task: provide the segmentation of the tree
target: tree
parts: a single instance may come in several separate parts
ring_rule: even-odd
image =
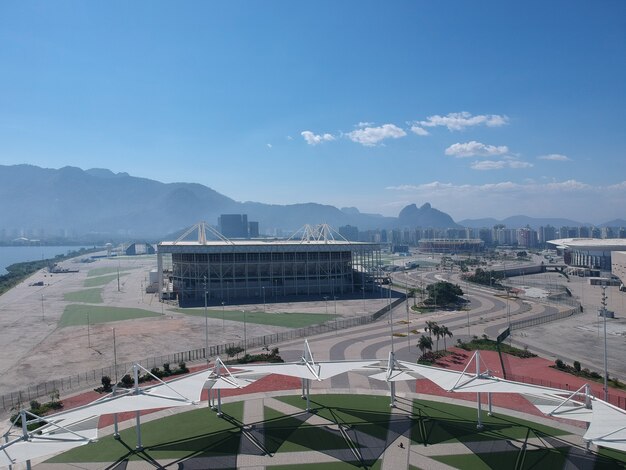
[[[442,329],[436,322],[432,329],[432,333],[436,338],[436,348],[437,352],[439,350],[438,346],[438,342],[440,338],[442,335]]]
[[[437,322],[433,321],[426,321],[426,326],[424,329],[429,335],[429,339],[430,337],[432,341],[432,337],[433,329],[438,326]]]
[[[422,356],[424,354],[426,350],[432,350],[432,340],[431,338],[424,335],[421,335],[420,339],[418,341],[417,345],[420,350],[422,352]]]
[[[445,281],[441,281],[436,283],[428,285],[426,289],[428,294],[428,297],[425,302],[426,304],[435,305],[441,305],[445,306],[449,304],[457,303],[463,294],[463,292],[459,286]]]
[[[447,326],[442,325],[440,328],[440,333],[444,340],[444,349],[447,349],[446,341],[446,337],[450,337],[451,338],[453,337],[453,333],[449,330]]]

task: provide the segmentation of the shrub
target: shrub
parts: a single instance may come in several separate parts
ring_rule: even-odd
[[[155,367],[150,370],[151,374],[160,379],[164,376],[163,372],[157,367]]]
[[[122,377],[121,381],[120,381],[123,387],[128,388],[132,387],[134,385],[134,381],[132,377],[128,374],[127,374]]]
[[[187,367],[185,362],[184,361],[180,361],[178,365],[179,369],[178,369],[177,373],[181,373],[180,374],[189,372],[189,370]]]
[[[562,370],[565,369],[566,369],[566,364],[560,359],[556,359],[555,364],[557,368]]]
[[[581,372],[581,365],[579,361],[574,361],[573,364],[574,369],[579,373]]]
[[[593,371],[589,373],[590,378],[599,379],[603,377],[597,372]]]
[[[111,389],[111,378],[108,376],[103,376],[101,379],[102,389],[106,392],[110,391]]]
[[[164,363],[163,366],[164,372],[163,372],[165,376],[168,376],[172,374],[172,372],[170,368],[170,364],[168,363]]]
[[[36,400],[32,400],[31,402],[30,400],[30,408],[33,413],[38,414],[37,411],[38,410],[41,408],[41,404]]]

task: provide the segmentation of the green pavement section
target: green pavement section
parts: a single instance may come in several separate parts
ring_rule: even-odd
[[[87,320],[91,324],[112,322],[117,321],[141,318],[161,316],[159,313],[141,309],[133,308],[111,307],[89,305],[71,304],[66,307],[58,325],[61,328],[71,326],[76,326],[87,325]]]
[[[101,294],[103,290],[100,288],[93,288],[79,291],[71,292],[64,294],[64,300],[70,302],[78,302],[87,303],[98,304],[103,302]]]
[[[256,443],[262,445],[266,455],[291,452],[312,451],[298,467],[342,470],[355,467],[376,469],[380,468],[385,450],[400,435],[410,436],[414,445],[428,447],[431,458],[459,469],[557,469],[576,463],[581,456],[586,456],[585,468],[606,469],[623,468],[626,454],[617,452],[585,454],[584,448],[573,446],[558,438],[567,432],[529,421],[502,415],[485,417],[483,431],[476,430],[476,408],[422,400],[402,401],[399,406],[413,408],[413,415],[390,413],[388,396],[346,395],[314,395],[311,400],[314,414],[336,425],[311,425],[306,423],[310,415],[303,410],[307,403],[298,395],[275,398],[300,410],[291,414],[285,414],[265,406],[263,421],[244,427],[242,421],[244,401],[223,405],[224,419],[217,418],[216,413],[205,407],[142,424],[144,452],[135,452],[136,432],[134,426],[122,432],[120,442],[108,436],[50,459],[49,463],[71,463],[106,462],[110,468],[126,459],[151,461],[157,467],[161,460],[179,459],[177,463],[189,468],[211,468],[209,461],[195,460],[210,457],[231,457],[232,468],[237,466],[236,457],[241,451],[259,455],[259,449],[243,434],[248,433]],[[437,444],[460,443],[462,452],[452,453],[448,447],[437,454]],[[336,458],[337,462],[315,464],[315,458],[320,454]],[[271,469],[286,469],[294,466],[270,466]],[[528,446],[524,446],[526,439],[534,439]],[[362,458],[357,459],[353,450],[358,451]]]
[[[292,328],[308,327],[312,325],[321,324],[334,319],[336,315],[326,314],[304,313],[278,313],[251,311],[251,312],[246,311],[244,315],[243,311],[237,310],[207,310],[207,317],[215,319],[222,319],[230,321],[244,322],[244,316],[247,323]],[[204,309],[193,309],[175,309],[175,311],[185,314],[204,317]]]
[[[111,435],[101,438],[95,443],[80,447],[54,457],[47,462],[52,463],[97,462],[115,463],[125,459],[136,460],[146,460],[146,456],[157,461],[161,459],[173,459],[230,455],[238,454],[241,436],[240,427],[236,424],[242,421],[243,402],[222,405],[222,410],[230,419],[221,419],[212,411],[206,407],[184,413],[177,414],[163,419],[142,423],[142,442],[146,451],[139,454],[134,452],[136,441],[136,432],[134,427],[121,431],[119,442]]]
[[[129,268],[125,268],[127,267],[121,269],[117,267],[98,267],[100,268],[95,268],[88,271],[87,277],[93,277],[100,276],[113,273],[117,274],[118,270],[121,274],[121,272],[129,270]]]
[[[88,288],[92,287],[96,287],[105,285],[118,278],[117,273],[112,275],[108,275],[88,278],[84,281],[84,287]],[[127,275],[129,273],[120,273],[120,277]]]

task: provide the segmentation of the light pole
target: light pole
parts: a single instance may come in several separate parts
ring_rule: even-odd
[[[221,302],[222,306],[222,325],[224,331],[225,329],[225,302],[223,301]]]
[[[208,323],[207,300],[207,280],[206,276],[203,276],[204,298],[204,305],[205,327],[205,358],[208,364],[209,360],[208,351]]]
[[[89,315],[87,312],[86,316],[87,320],[87,324],[88,342],[88,348],[92,347],[91,346],[90,341],[90,326]]]
[[[265,286],[262,286],[263,302],[264,308],[264,312],[266,312],[266,303],[265,290]]]
[[[42,320],[46,319],[45,318],[44,311],[44,297],[42,293],[41,298],[41,304],[42,316]]]
[[[335,321],[336,329],[335,327],[336,333],[337,335],[338,333],[338,326],[337,307],[337,301],[336,303],[337,297],[335,296],[333,296],[334,304],[334,309]]]
[[[247,355],[247,338],[246,319],[246,311],[244,310],[242,310],[242,312],[244,316],[244,356]]]
[[[325,310],[327,316],[328,314],[328,296],[324,296],[323,298],[325,301]]]

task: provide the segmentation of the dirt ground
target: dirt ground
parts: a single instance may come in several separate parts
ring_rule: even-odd
[[[0,344],[2,344],[0,366],[0,395],[42,382],[109,366],[114,363],[113,344],[113,328],[115,332],[117,360],[120,363],[199,348],[205,345],[205,319],[201,316],[186,315],[174,311],[174,306],[160,303],[156,295],[143,293],[143,286],[147,284],[150,270],[156,268],[156,256],[137,256],[111,259],[101,258],[92,263],[80,263],[78,259],[62,262],[62,268],[79,269],[78,273],[51,274],[43,270],[36,273],[16,287],[0,297]],[[88,336],[87,326],[56,327],[66,306],[73,302],[64,301],[64,293],[83,290],[89,271],[98,268],[111,268],[114,274],[120,269],[120,286],[115,278],[102,288],[103,303],[97,305],[146,309],[159,314],[155,317],[90,325]],[[216,345],[241,341],[243,333],[240,322],[208,318],[209,344]],[[266,303],[267,312],[327,313],[334,313],[335,305],[332,301],[327,304],[322,302]],[[343,316],[362,315],[364,303],[359,300],[337,300],[336,313]],[[283,327],[247,324],[247,334],[249,338],[287,330]],[[378,310],[385,304],[385,300],[368,300],[365,304],[368,314]],[[251,311],[263,311],[263,305],[232,306],[226,308]],[[29,286],[36,281],[43,281],[45,286]],[[221,306],[213,309],[221,312]]]

